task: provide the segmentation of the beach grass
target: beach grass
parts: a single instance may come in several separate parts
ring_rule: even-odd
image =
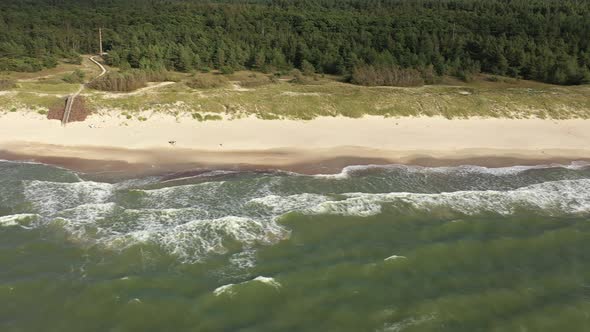
[[[342,116],[356,118],[366,115],[376,115],[388,117],[419,116],[442,116],[449,119],[475,117],[502,118],[547,118],[551,119],[590,118],[590,86],[557,86],[540,83],[503,78],[491,80],[485,75],[468,84],[452,78],[445,78],[441,84],[418,87],[365,87],[344,83],[332,78],[321,78],[311,79],[309,84],[292,83],[289,77],[275,77],[265,74],[242,71],[226,76],[231,85],[216,88],[192,89],[184,83],[193,77],[187,74],[178,82],[137,93],[107,93],[86,89],[84,93],[89,107],[96,110],[116,110],[130,114],[147,111],[180,114],[221,114],[225,118],[237,118],[253,115],[263,119],[311,119],[321,116]],[[0,96],[1,108],[11,108],[16,104],[49,107],[65,95],[73,92],[80,86],[62,82],[56,79],[46,80],[19,82],[14,90],[16,94]],[[215,73],[198,73],[197,75],[220,75]]]

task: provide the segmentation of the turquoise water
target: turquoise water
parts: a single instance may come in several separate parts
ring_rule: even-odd
[[[0,162],[0,331],[520,331],[590,331],[590,167],[583,164],[488,169],[480,167],[428,168],[400,166],[350,167],[332,176],[309,176],[277,172],[209,172],[188,178],[152,177],[121,181],[109,176],[93,177],[49,166],[29,163]]]

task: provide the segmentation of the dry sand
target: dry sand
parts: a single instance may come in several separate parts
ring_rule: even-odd
[[[116,115],[91,116],[87,121],[62,127],[59,121],[50,121],[35,113],[14,112],[0,115],[0,158],[27,159],[67,165],[87,171],[97,171],[107,164],[113,168],[129,166],[160,168],[177,164],[177,168],[189,166],[233,167],[237,165],[302,170],[308,172],[336,171],[338,167],[361,163],[408,163],[445,165],[465,163],[498,166],[560,161],[590,160],[590,120],[494,119],[446,119],[438,117],[400,118],[365,117],[360,119],[342,118],[320,118],[309,121],[245,119],[199,122],[188,116],[179,118],[162,114],[148,115],[148,121],[129,120]],[[93,160],[85,164],[80,160]],[[177,141],[174,146],[168,141]]]

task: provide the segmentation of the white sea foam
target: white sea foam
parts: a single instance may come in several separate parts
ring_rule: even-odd
[[[401,207],[409,207],[427,211],[438,208],[444,208],[467,214],[475,214],[483,212],[493,212],[505,215],[514,213],[517,208],[531,208],[549,213],[577,213],[590,212],[590,178],[579,180],[565,180],[541,183],[509,191],[463,191],[429,194],[398,192],[381,194],[359,193],[353,193],[341,194],[345,199],[338,200],[326,196],[309,194],[285,196],[270,196],[254,199],[250,201],[266,206],[276,213],[283,213],[294,211],[311,214],[332,214],[352,216],[368,216],[380,213],[383,203],[397,203]]]
[[[173,182],[184,181],[194,179],[213,177],[226,175],[240,173],[236,171],[224,170],[210,170],[212,171],[208,171],[194,175],[174,178],[159,182],[163,184]]]
[[[407,172],[418,173],[460,173],[506,175],[512,175],[535,169],[561,168],[574,170],[578,170],[590,167],[590,163],[583,161],[574,161],[567,165],[563,164],[550,164],[526,166],[522,165],[503,167],[488,167],[471,165],[467,165],[444,167],[434,167],[412,166],[398,164],[382,165],[353,165],[344,167],[339,173],[331,174],[317,174],[312,176],[316,178],[333,179],[349,179],[354,173],[362,171],[375,169],[380,170],[402,170]]]
[[[352,216],[365,217],[378,214],[381,212],[381,203],[377,198],[376,200],[372,194],[366,194],[370,196],[362,197],[351,197],[344,200],[324,202],[304,210],[301,212],[312,214],[330,214],[346,216]]]
[[[235,290],[234,292],[233,287],[236,285],[234,284],[225,284],[227,285],[223,285],[215,289],[213,292],[215,296],[226,295],[231,296],[235,295]]]
[[[89,181],[68,183],[59,182],[37,181],[24,181],[24,192],[26,200],[32,203],[38,211],[46,215],[52,215],[59,211],[85,204],[96,204],[105,203],[111,196],[113,192],[113,185],[106,183],[101,183]]]
[[[230,257],[229,261],[231,266],[239,270],[244,270],[249,269],[254,267],[256,263],[256,250],[250,248],[243,251],[234,254]]]
[[[232,297],[236,294],[238,287],[242,285],[250,284],[253,282],[259,282],[274,288],[278,290],[283,286],[272,277],[259,276],[255,278],[238,284],[229,284],[223,285],[215,289],[212,293],[216,296],[225,295]]]
[[[153,208],[188,207],[195,206],[197,200],[202,200],[206,198],[215,198],[219,196],[219,189],[224,183],[222,180],[217,182],[208,182],[197,184],[192,184],[149,190],[136,190],[146,195],[143,199],[144,204]]]
[[[58,212],[56,215],[58,217],[71,220],[76,220],[82,222],[94,222],[99,219],[107,217],[113,214],[117,206],[115,202],[109,202],[107,203],[97,203],[83,204],[70,209],[66,209]]]
[[[389,324],[384,324],[383,328],[376,331],[379,332],[400,332],[404,330],[409,327],[422,324],[432,320],[436,318],[436,314],[432,314],[428,315],[425,315],[417,317],[413,317],[405,319],[401,321]]]
[[[289,236],[289,231],[270,221],[255,220],[242,217],[229,216],[217,219],[196,220],[176,225],[169,225],[155,221],[148,223],[136,223],[134,228],[124,231],[115,231],[111,229],[110,235],[102,240],[105,245],[113,247],[125,247],[139,243],[155,243],[173,255],[186,262],[198,262],[206,258],[209,254],[216,253],[220,254],[228,251],[224,246],[224,241],[233,240],[248,248],[258,243],[268,245],[273,244]]]
[[[391,256],[390,256],[384,259],[384,261],[388,261],[402,259],[406,259],[406,257],[404,256],[393,255]]]
[[[258,204],[271,211],[275,215],[280,215],[292,211],[301,211],[313,206],[316,206],[329,200],[329,198],[323,195],[305,193],[296,195],[284,196],[272,195],[251,199],[247,204]]]
[[[280,188],[282,177],[247,178],[245,182],[209,182],[148,190],[127,189],[131,182],[124,185],[90,182],[63,183],[39,181],[23,181],[25,199],[32,204],[39,217],[32,227],[55,221],[74,237],[111,248],[125,248],[140,243],[154,244],[185,262],[199,262],[215,253],[226,253],[228,243],[238,243],[243,250],[230,256],[230,263],[238,268],[249,269],[255,264],[255,245],[270,245],[289,237],[289,231],[276,222],[285,213],[324,214],[364,217],[379,214],[385,206],[392,209],[426,211],[440,210],[466,214],[473,214],[489,212],[509,215],[520,209],[528,209],[549,215],[584,213],[590,213],[590,179],[564,180],[536,184],[509,191],[463,191],[436,193],[347,193],[335,195],[305,193],[290,195],[278,195],[275,188]],[[4,216],[1,224],[15,223],[11,218]]]
[[[34,219],[38,217],[38,215],[34,214],[14,214],[16,215],[12,215],[0,216],[0,226],[18,226],[22,225],[22,222],[26,220]]]
[[[267,277],[259,276],[255,278],[251,281],[257,281],[266,284],[275,288],[276,289],[278,289],[282,287],[282,285],[273,278],[271,277]]]

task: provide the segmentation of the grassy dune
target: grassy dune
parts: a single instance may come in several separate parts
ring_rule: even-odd
[[[87,100],[87,105],[97,112],[116,110],[138,117],[140,112],[192,113],[195,119],[202,119],[205,114],[217,113],[232,118],[254,115],[266,119],[311,119],[318,116],[335,116],[360,117],[364,115],[399,116],[443,116],[447,118],[488,117],[529,118],[533,117],[559,119],[590,117],[590,86],[556,86],[539,83],[481,76],[471,83],[464,83],[447,77],[441,84],[415,88],[381,87],[363,87],[340,82],[337,78],[308,78],[304,84],[291,82],[291,77],[269,79],[268,75],[243,71],[226,76],[227,84],[221,87],[197,89],[190,88],[186,83],[191,79],[191,75],[178,73],[179,82],[161,85],[130,93],[109,93],[87,89],[83,93]],[[42,71],[36,79],[27,74],[26,79],[18,79],[16,89],[0,92],[0,110],[23,109],[46,109],[63,100],[64,96],[77,90],[78,85],[65,83],[60,78],[77,68],[71,65],[64,65],[48,74]],[[96,69],[84,62],[80,67],[91,78]],[[205,77],[216,74],[198,74]]]

